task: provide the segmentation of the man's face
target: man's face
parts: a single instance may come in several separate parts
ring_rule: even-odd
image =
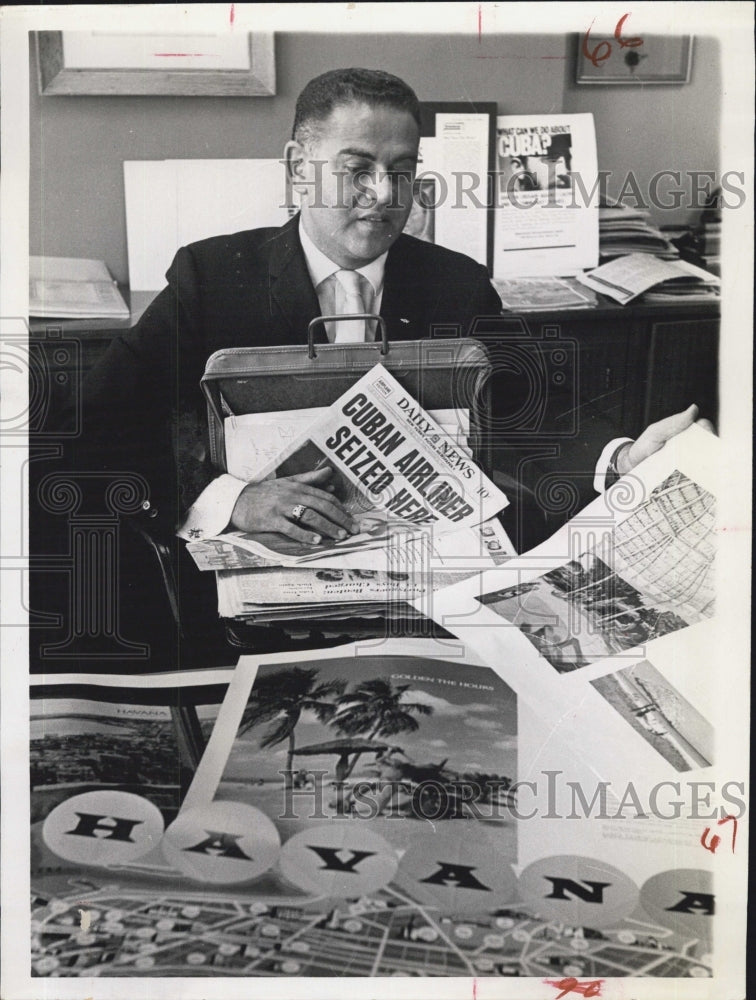
[[[358,268],[377,258],[393,244],[404,228],[412,205],[412,186],[417,163],[419,139],[418,126],[409,113],[386,106],[372,107],[360,103],[338,106],[318,129],[318,136],[311,148],[305,149],[297,143],[288,144],[287,155],[294,184],[303,181],[302,217],[305,230],[318,248],[342,268]]]
[[[552,157],[542,157],[534,156],[528,157],[528,170],[533,174],[538,190],[545,190],[551,188],[561,188],[569,186],[569,176],[566,161],[563,155]]]
[[[544,190],[552,188],[567,188],[571,185],[569,170],[566,159],[563,155],[552,157],[542,157],[530,155],[511,159],[510,174],[505,183],[506,191],[521,191]]]

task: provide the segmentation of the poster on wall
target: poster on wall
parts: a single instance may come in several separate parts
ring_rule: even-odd
[[[595,188],[598,178],[595,128],[592,114],[530,116],[522,115],[498,116],[496,130],[496,202],[494,240],[494,277],[498,279],[528,276],[567,276],[598,265],[598,202],[589,195]]]

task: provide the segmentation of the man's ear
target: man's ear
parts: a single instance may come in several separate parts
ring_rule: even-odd
[[[284,154],[286,166],[287,181],[296,192],[301,195],[306,193],[308,185],[308,176],[307,165],[309,158],[307,153],[303,146],[295,140],[291,140],[285,145]]]

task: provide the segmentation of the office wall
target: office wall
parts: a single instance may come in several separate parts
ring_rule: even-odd
[[[661,171],[713,171],[719,175],[720,117],[721,112],[720,53],[719,40],[711,37],[698,37],[694,41],[691,81],[685,86],[579,86],[568,76],[562,109],[567,113],[592,112],[595,119],[600,170],[611,171],[607,186],[610,195],[617,197],[628,174],[632,172],[639,181],[642,192],[648,192],[651,179]],[[678,209],[649,205],[658,225],[691,221],[698,214],[689,207],[696,199],[690,199],[692,180],[683,178],[680,184],[669,178],[660,179],[658,189],[662,205],[673,205],[675,200],[672,190],[676,187],[687,188],[685,200]],[[628,195],[627,204],[633,204],[633,199]],[[705,178],[698,183],[705,187]]]
[[[415,87],[422,100],[497,100],[500,113],[553,113],[563,111],[595,111],[601,168],[634,170],[642,180],[661,167],[716,170],[718,108],[710,96],[717,91],[718,63],[711,45],[704,48],[691,86],[628,92],[627,88],[576,88],[572,83],[571,40],[558,35],[462,36],[440,35],[341,35],[280,33],[276,36],[277,94],[271,98],[42,97],[37,94],[35,53],[31,48],[31,87],[30,252],[104,259],[118,281],[128,280],[122,162],[127,159],[277,157],[288,138],[296,96],[305,82],[318,73],[337,66],[360,65],[379,67],[402,76]]]

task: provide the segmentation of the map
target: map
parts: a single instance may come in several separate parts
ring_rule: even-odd
[[[79,876],[46,875],[32,892],[32,967],[36,976],[281,976],[304,977],[351,976],[462,976],[711,977],[711,957],[708,944],[645,920],[626,918],[618,928],[602,931],[545,921],[519,908],[503,908],[487,914],[440,915],[390,886],[353,902],[313,900],[298,904],[256,897],[247,899],[211,892],[173,893],[109,882],[99,887]]]

